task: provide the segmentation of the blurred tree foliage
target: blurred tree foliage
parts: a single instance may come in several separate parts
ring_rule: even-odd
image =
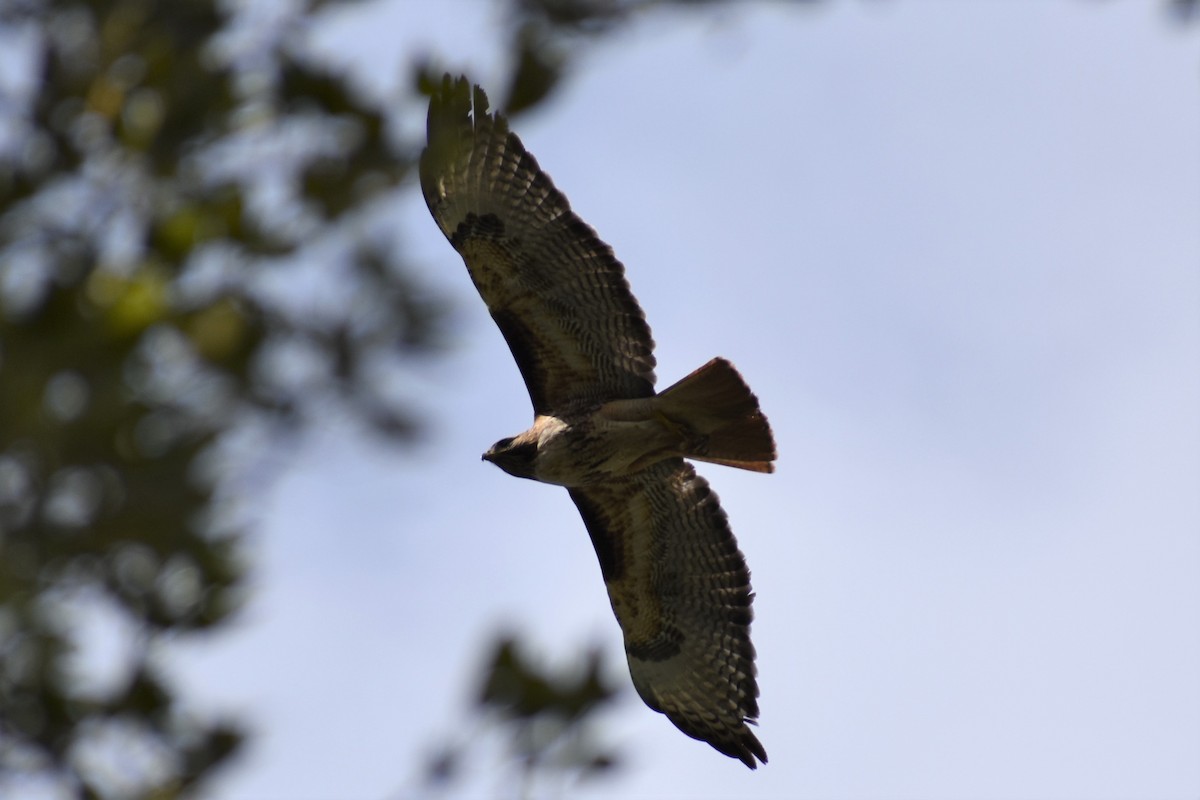
[[[571,783],[606,775],[619,764],[617,753],[601,741],[595,731],[599,714],[616,697],[616,690],[605,683],[600,652],[590,651],[580,668],[549,668],[529,656],[514,637],[506,635],[492,643],[473,703],[473,712],[479,725],[467,728],[466,734],[432,752],[424,770],[411,789],[396,798],[442,796],[557,796]]]
[[[301,430],[336,405],[382,434],[402,440],[415,430],[408,410],[381,389],[381,365],[433,349],[436,308],[408,279],[402,262],[383,243],[348,235],[346,217],[404,179],[411,159],[390,139],[382,111],[361,101],[346,81],[303,59],[289,44],[307,9],[263,27],[251,4],[225,12],[212,0],[31,1],[3,7],[4,41],[30,80],[5,84],[0,190],[0,772],[45,778],[83,797],[169,797],[191,786],[236,749],[242,736],[230,721],[204,719],[182,705],[154,656],[168,638],[218,626],[237,607],[242,565],[227,470],[246,464],[253,444]],[[87,680],[75,660],[81,612],[101,608],[133,627],[127,670],[109,681]],[[288,288],[286,277],[300,260],[319,258],[335,275],[339,301],[317,307]]]
[[[347,78],[305,54],[303,33],[329,2],[268,3],[203,0],[0,0],[0,788],[34,780],[80,797],[170,798],[195,788],[240,746],[237,721],[206,718],[181,699],[156,654],[174,637],[218,628],[238,606],[244,567],[238,546],[262,451],[334,413],[356,419],[369,431],[403,444],[419,431],[402,392],[406,368],[437,351],[440,304],[414,280],[400,249],[362,224],[406,179],[421,143],[398,141],[389,111],[360,94]],[[536,106],[558,87],[581,41],[610,34],[645,9],[665,4],[648,0],[506,0],[508,59],[505,106],[512,114]],[[539,674],[507,640],[498,646],[480,703],[509,722],[522,763],[537,769],[612,693],[600,684],[596,664],[574,685]],[[81,673],[79,616],[100,609],[133,631],[123,669],[103,681]],[[612,756],[589,745],[556,762],[586,772],[606,769]],[[411,85],[419,89],[451,65],[417,64]],[[1182,20],[1196,18],[1197,0],[1166,0]],[[674,6],[713,6],[729,0],[675,0]]]

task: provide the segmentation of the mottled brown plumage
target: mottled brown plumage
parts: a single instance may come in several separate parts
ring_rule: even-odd
[[[768,473],[776,454],[770,428],[753,394],[729,361],[715,359],[661,393],[655,394],[653,339],[613,251],[577,216],[499,114],[490,113],[483,90],[447,76],[430,103],[427,146],[420,161],[421,186],[433,217],[467,265],[469,273],[510,348],[529,390],[536,420],[530,430],[498,442],[483,456],[510,474],[567,487],[592,540],[615,614],[621,626],[633,684],[644,701],[684,731],[754,769],[766,752],[748,725],[758,717],[749,572],[715,494],[684,458],[703,460]]]
[[[487,114],[487,96],[461,79],[444,85],[442,93],[432,99],[429,114],[429,144],[420,161],[421,185],[434,218],[466,262],[474,282],[511,349],[527,385],[537,415],[580,400],[653,396],[655,358],[649,327],[613,253],[576,214],[499,114]]]

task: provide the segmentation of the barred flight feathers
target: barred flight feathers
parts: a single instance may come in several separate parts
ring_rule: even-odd
[[[687,734],[754,768],[768,758],[750,726],[758,716],[758,687],[749,630],[752,618],[749,572],[717,497],[684,457],[766,473],[776,458],[773,434],[753,392],[730,362],[716,358],[662,393],[655,394],[653,342],[646,320],[611,249],[579,218],[498,113],[489,113],[485,93],[465,80],[446,77],[429,102],[428,145],[420,159],[421,186],[433,218],[464,261],[474,283],[509,346],[528,389],[536,418],[527,431],[499,440],[482,456],[509,474],[567,487],[591,537],[614,612],[621,626],[632,680],[642,699]]]
[[[643,397],[653,395],[655,358],[649,326],[610,247],[570,209],[570,205],[508,127],[505,117],[488,111],[488,99],[482,90],[446,76],[441,91],[431,99],[428,121],[428,145],[420,160],[420,179],[425,199],[437,224],[464,259],[474,283],[507,342],[523,376],[537,415],[576,403],[616,397]]]
[[[747,723],[755,723],[758,713],[755,653],[749,637],[752,596],[749,571],[715,493],[687,462],[674,458],[620,481],[569,489],[593,541],[614,612],[621,625],[633,684],[648,706],[665,714],[680,730],[755,769],[755,759],[767,762],[765,750]]]

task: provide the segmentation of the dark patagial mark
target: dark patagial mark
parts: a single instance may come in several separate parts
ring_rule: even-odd
[[[608,521],[603,512],[602,504],[594,502],[580,490],[568,489],[570,495],[577,507],[593,544],[600,566],[603,579],[606,584],[622,578],[624,566],[618,543],[608,530]]]
[[[490,313],[507,343],[529,392],[536,413],[543,414],[549,411],[545,394],[544,365],[539,357],[540,348],[538,339],[519,313],[503,308],[493,308]]]

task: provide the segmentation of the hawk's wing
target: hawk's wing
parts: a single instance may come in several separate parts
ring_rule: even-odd
[[[622,628],[631,675],[637,692],[650,707],[665,714],[680,730],[753,768],[768,757],[749,726],[758,716],[754,653],[748,632],[752,618],[749,572],[716,495],[688,463],[673,458],[622,480],[569,490],[591,536],[615,613]]]
[[[420,178],[425,199],[436,222],[464,260],[474,282],[511,349],[529,391],[536,414],[548,413],[580,400],[596,401],[652,396],[655,364],[650,330],[624,276],[624,268],[593,230],[570,210],[569,204],[512,132],[502,114],[487,114],[488,102],[483,90],[447,76],[431,100],[428,119],[428,144],[420,159]]]

